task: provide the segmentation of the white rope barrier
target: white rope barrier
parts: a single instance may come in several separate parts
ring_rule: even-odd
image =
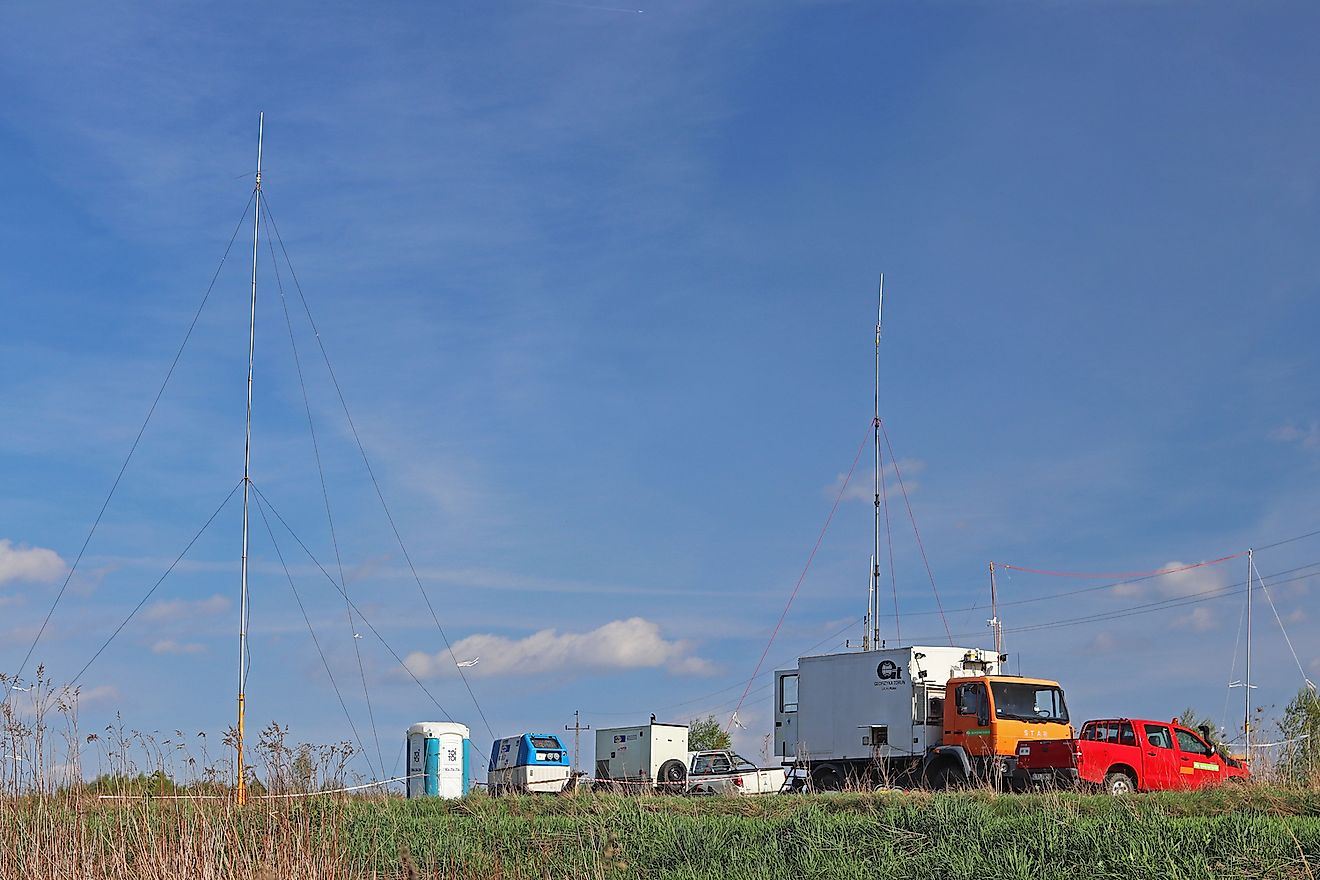
[[[250,796],[249,800],[266,800],[298,798],[350,792],[379,787],[420,777],[425,774],[413,774],[389,779],[334,789],[302,792],[256,795]],[[97,797],[102,800],[117,799],[133,800],[148,799],[173,800],[233,800],[233,794],[217,795],[187,794],[177,795],[112,795],[102,794]]]

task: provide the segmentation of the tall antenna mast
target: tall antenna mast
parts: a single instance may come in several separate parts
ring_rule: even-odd
[[[874,513],[873,528],[873,550],[871,562],[868,614],[870,647],[878,650],[881,646],[879,620],[880,592],[880,557],[882,500],[881,477],[881,441],[879,399],[880,395],[880,349],[882,326],[884,277],[882,272],[879,279],[877,319],[875,339],[875,377],[873,423],[873,455],[874,461],[873,484]]]
[[[1252,580],[1254,569],[1254,550],[1249,548],[1248,553],[1248,568],[1246,610],[1246,657],[1244,691],[1244,758],[1250,763],[1251,727],[1251,660],[1252,650],[1251,646],[1252,636]]]
[[[995,569],[995,565],[992,560],[989,565],[991,593],[992,617],[988,623],[992,629],[994,640],[995,655],[1002,655],[1002,623],[998,617],[997,610],[997,587]]]
[[[258,248],[261,205],[261,159],[264,122],[264,111],[259,116],[258,154],[255,181],[255,206],[251,284],[251,299],[246,407],[243,494],[240,618],[236,739],[237,767],[236,801],[239,806],[244,805],[247,797],[244,758],[244,724],[245,690],[248,662],[247,632],[248,624],[248,569],[250,458],[257,284]]]

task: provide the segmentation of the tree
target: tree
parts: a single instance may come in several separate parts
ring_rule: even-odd
[[[1229,746],[1223,737],[1223,731],[1207,716],[1203,717],[1198,715],[1192,708],[1188,707],[1179,716],[1178,722],[1189,729],[1197,731],[1207,738],[1208,744],[1222,756],[1231,757]]]
[[[732,745],[731,736],[720,725],[712,714],[703,719],[694,719],[690,722],[688,737],[690,749],[694,751],[716,750],[729,749]]]
[[[1313,685],[1308,682],[1288,704],[1279,723],[1279,728],[1286,743],[1280,761],[1280,770],[1286,778],[1295,783],[1314,785],[1320,784],[1320,698]]]

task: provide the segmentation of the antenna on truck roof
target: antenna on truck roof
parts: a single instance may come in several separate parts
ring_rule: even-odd
[[[882,503],[881,440],[881,426],[879,408],[880,384],[880,346],[882,330],[884,275],[880,272],[875,340],[875,377],[873,423],[873,451],[874,469],[873,490],[874,508],[873,531],[873,551],[870,562],[867,612],[865,618],[862,650],[866,651],[883,647],[879,626],[880,584],[880,552]],[[895,610],[897,626],[897,604]]]

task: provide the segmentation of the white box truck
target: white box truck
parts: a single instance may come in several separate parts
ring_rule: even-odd
[[[959,786],[978,779],[1000,784],[1012,772],[1021,741],[1068,738],[1071,732],[1062,689],[1056,681],[1001,674],[1002,655],[979,648],[913,646],[899,648],[801,657],[797,669],[776,671],[775,749],[795,779],[825,791],[849,784]]]
[[[596,733],[596,783],[601,787],[619,786],[633,790],[649,786],[660,789],[682,791],[687,777],[688,741],[688,725],[653,722],[641,725],[598,729]]]

